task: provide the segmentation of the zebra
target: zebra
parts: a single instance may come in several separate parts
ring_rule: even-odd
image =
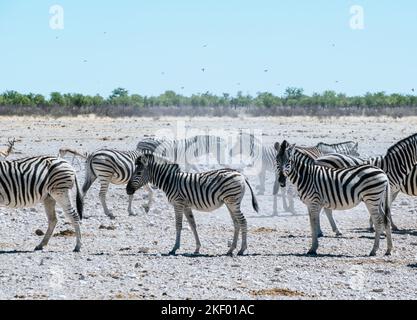
[[[241,132],[238,140],[229,151],[229,155],[238,154],[243,154],[252,158],[255,163],[260,163],[261,168],[259,174],[259,180],[260,182],[258,194],[263,194],[265,190],[265,179],[267,170],[275,174],[275,160],[277,152],[273,145],[264,145],[252,134]],[[301,148],[313,156],[316,157],[332,152],[342,153],[345,154],[359,156],[358,149],[358,143],[353,141],[346,141],[343,142],[332,144],[321,142],[312,147],[303,147],[297,146],[297,148]],[[294,191],[290,184],[288,184],[287,188],[282,190],[283,209],[287,212],[295,213],[294,204]],[[277,215],[277,196],[279,189],[279,184],[276,175],[273,188],[273,214]],[[334,220],[330,219],[332,226],[334,225]],[[337,229],[335,233],[340,233]],[[287,194],[288,196],[288,205],[287,202]]]
[[[110,184],[122,185],[127,184],[133,174],[135,161],[143,152],[135,150],[131,151],[122,151],[111,149],[100,149],[88,155],[86,162],[86,169],[85,180],[82,188],[83,198],[96,179],[98,179],[100,183],[100,187],[99,196],[105,215],[112,219],[116,218],[108,208],[106,201],[107,192]],[[148,193],[148,203],[142,205],[145,212],[148,213],[153,202],[153,193],[150,186],[146,185],[145,188]],[[129,216],[134,216],[135,214],[132,209],[133,194],[128,200],[128,209]]]
[[[4,160],[0,162],[0,204],[5,207],[16,208],[32,207],[42,202],[44,205],[48,221],[48,228],[41,242],[36,246],[35,250],[42,250],[48,243],[57,223],[57,219],[55,209],[56,204],[62,207],[64,212],[71,222],[75,230],[76,240],[76,244],[74,252],[79,252],[81,247],[81,243],[80,220],[82,219],[83,207],[82,197],[79,188],[76,173],[72,166],[65,160],[51,156],[34,156],[10,161]],[[76,211],[73,207],[70,196],[70,190],[74,187],[74,183],[76,187]]]
[[[224,203],[230,212],[234,226],[234,234],[233,241],[227,255],[232,255],[237,246],[238,235],[240,230],[242,237],[242,243],[238,255],[242,255],[247,248],[247,222],[241,210],[241,202],[245,192],[245,182],[251,191],[253,209],[258,213],[258,204],[255,196],[247,178],[242,174],[235,170],[227,168],[199,173],[189,173],[181,171],[179,165],[151,154],[145,154],[137,158],[135,171],[126,188],[127,194],[133,195],[136,190],[149,183],[154,185],[165,193],[169,202],[173,205],[175,213],[176,231],[176,239],[174,247],[168,254],[175,255],[180,246],[180,242],[183,214],[186,217],[194,235],[196,244],[195,254],[199,254],[201,244],[198,235],[192,209],[208,212],[220,208]]]
[[[385,155],[364,159],[348,156],[336,154],[331,154],[320,157],[315,160],[316,165],[325,166],[332,168],[344,168],[354,166],[367,164],[375,166],[382,169],[387,175],[390,181],[391,193],[391,203],[395,200],[400,191],[408,195],[417,195],[417,190],[416,186],[417,182],[417,133],[397,142],[388,149]],[[394,223],[390,215],[392,230],[397,231],[400,229]],[[373,223],[370,219],[370,230],[373,231]]]
[[[389,218],[390,214],[390,185],[388,177],[382,169],[367,165],[338,169],[315,165],[313,159],[285,140],[281,145],[276,144],[278,154],[276,158],[276,162],[280,186],[285,187],[287,177],[296,187],[302,202],[307,206],[310,220],[312,244],[308,254],[313,255],[317,254],[318,245],[319,215],[322,208],[333,210],[344,210],[352,208],[364,202],[374,222],[375,228],[375,235],[374,244],[369,256],[375,256],[379,247],[380,235],[385,227],[387,246],[386,255],[390,255],[392,250],[392,238]]]
[[[211,135],[197,135],[189,138],[181,139],[167,139],[147,138],[140,141],[139,142],[136,149],[142,151],[142,153],[151,153],[165,158],[169,160],[182,165],[185,171],[189,171],[191,169],[198,172],[198,168],[192,163],[193,160],[202,156],[211,154],[216,156],[217,164],[224,164],[224,155],[223,153],[226,148],[225,140],[220,137]]]

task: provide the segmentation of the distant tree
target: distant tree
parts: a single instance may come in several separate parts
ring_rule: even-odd
[[[50,99],[49,101],[51,105],[62,106],[66,105],[65,104],[65,100],[61,93],[57,92],[52,92],[50,95]]]
[[[128,90],[125,89],[120,87],[115,89],[114,89],[109,97],[110,100],[117,98],[123,97],[127,97],[128,95]]]

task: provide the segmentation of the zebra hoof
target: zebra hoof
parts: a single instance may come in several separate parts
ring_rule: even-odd
[[[338,237],[342,236],[342,233],[339,231],[336,232],[336,237]]]
[[[39,245],[37,246],[36,246],[34,250],[37,251],[42,251],[43,250],[43,246]]]
[[[325,236],[324,235],[323,232],[319,232],[317,236],[320,238]]]
[[[391,256],[391,251],[389,250],[387,250],[385,254],[385,256]]]
[[[391,230],[394,231],[400,231],[400,230],[396,225],[392,225]]]
[[[314,250],[310,249],[307,253],[308,256],[317,256],[317,252]]]
[[[77,247],[72,251],[75,252],[80,252],[80,248],[77,248]]]
[[[372,250],[369,255],[370,256],[376,256],[376,251]]]
[[[138,215],[132,212],[131,213],[130,211],[129,216],[136,216]]]
[[[142,206],[145,212],[145,213],[149,213],[150,209],[150,207],[145,205]]]
[[[228,251],[226,254],[226,256],[233,257],[233,251]]]
[[[376,231],[375,230],[373,227],[371,227],[367,230],[372,233]]]
[[[243,251],[241,250],[236,254],[239,256],[244,256],[244,249]]]
[[[168,254],[171,256],[175,256],[176,254],[176,250],[171,250]]]

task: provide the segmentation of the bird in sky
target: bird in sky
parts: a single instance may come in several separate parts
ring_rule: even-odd
[[[207,44],[204,44],[203,47],[206,48],[207,46]]]
[[[201,71],[204,72],[205,72],[205,68],[201,68]]]

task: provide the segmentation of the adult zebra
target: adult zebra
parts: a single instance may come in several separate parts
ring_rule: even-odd
[[[226,147],[224,139],[220,137],[211,135],[197,135],[189,138],[181,139],[167,139],[147,138],[140,141],[137,146],[137,150],[139,150],[143,153],[149,153],[161,156],[173,162],[181,165],[187,172],[191,168],[195,171],[199,171],[197,167],[193,164],[194,160],[204,155],[215,155],[218,164],[224,164],[224,151]]]
[[[238,155],[243,155],[251,158],[254,164],[259,166],[259,186],[257,187],[260,195],[264,194],[265,188],[266,172],[276,173],[275,159],[277,155],[274,145],[265,145],[253,134],[241,132],[239,138],[229,151],[229,156]],[[358,143],[351,141],[346,141],[341,143],[329,144],[322,142],[312,147],[296,147],[303,149],[314,157],[318,157],[327,153],[334,152],[358,156]],[[295,213],[294,204],[294,191],[289,183],[287,187],[282,189],[283,211]],[[277,177],[275,175],[275,180],[272,195],[273,193],[273,214],[277,216],[277,196],[279,189],[279,185]]]
[[[316,165],[325,166],[332,168],[343,168],[360,165],[368,164],[382,169],[387,175],[389,179],[391,190],[391,203],[395,200],[399,192],[413,196],[417,195],[417,133],[397,142],[388,149],[385,155],[363,159],[350,156],[335,154],[331,154],[320,157],[315,160]],[[391,225],[393,230],[398,230],[398,228],[394,223],[391,216]],[[373,223],[370,219],[370,229],[373,230]]]
[[[287,177],[296,187],[301,199],[308,209],[310,221],[312,240],[312,245],[308,253],[316,255],[318,247],[319,215],[322,208],[344,210],[357,206],[360,202],[364,202],[374,222],[375,228],[375,237],[374,244],[370,256],[375,256],[379,247],[380,235],[385,227],[387,246],[386,256],[390,254],[392,249],[392,241],[389,217],[390,213],[390,184],[387,176],[381,169],[368,165],[337,169],[314,165],[313,159],[300,150],[284,141],[281,145],[276,144],[278,153],[276,159],[280,185],[284,188]]]
[[[62,207],[63,211],[70,220],[75,230],[76,240],[75,252],[80,251],[81,243],[80,220],[82,219],[83,205],[82,198],[79,188],[76,173],[72,166],[66,160],[51,156],[38,156],[34,157],[29,157],[11,161],[4,160],[0,162],[0,205],[12,208],[32,207],[41,202],[44,204],[48,222],[48,228],[42,240],[35,250],[42,250],[48,243],[57,223],[55,208],[56,203]],[[73,187],[75,183],[76,189],[76,204],[77,212],[73,208],[70,196],[70,191]]]
[[[232,218],[234,226],[234,235],[232,244],[227,254],[232,255],[237,245],[239,230],[242,236],[242,245],[237,255],[242,255],[247,247],[247,222],[241,210],[241,202],[245,192],[245,183],[248,185],[252,196],[252,205],[255,211],[258,212],[258,205],[252,189],[247,179],[240,172],[230,169],[222,169],[210,171],[202,173],[189,173],[181,171],[179,165],[168,161],[150,154],[145,154],[136,159],[136,168],[134,174],[128,184],[126,190],[129,195],[133,195],[135,191],[148,183],[151,183],[163,191],[174,208],[176,225],[176,238],[175,245],[169,254],[175,254],[180,247],[180,241],[183,215],[185,215],[191,228],[195,238],[196,244],[195,254],[198,254],[201,246],[197,231],[192,209],[209,212],[219,208],[224,204],[226,205]]]
[[[85,180],[82,188],[83,198],[96,179],[98,179],[100,184],[99,198],[105,214],[111,219],[115,219],[115,217],[108,208],[106,201],[106,197],[110,184],[122,185],[128,183],[133,173],[136,159],[143,153],[140,151],[122,151],[111,149],[101,149],[88,155],[86,162],[86,167]],[[148,212],[153,202],[153,194],[150,186],[146,186],[148,193],[148,203],[142,205],[143,209]],[[135,215],[132,209],[133,194],[128,198],[128,212],[130,216]]]

